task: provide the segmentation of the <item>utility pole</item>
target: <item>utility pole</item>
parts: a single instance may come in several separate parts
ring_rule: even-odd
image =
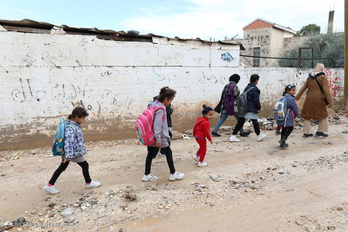
[[[345,13],[344,14],[344,32],[345,36],[344,51],[344,108],[348,113],[348,0],[345,0],[345,4],[344,9]]]

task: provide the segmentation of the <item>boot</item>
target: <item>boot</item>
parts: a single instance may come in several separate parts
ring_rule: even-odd
[[[288,144],[286,143],[287,137],[286,136],[282,136],[280,140],[279,139],[280,146],[281,148],[288,147]]]
[[[287,137],[287,136],[283,136],[279,141],[281,149],[282,148],[290,146],[286,143]]]

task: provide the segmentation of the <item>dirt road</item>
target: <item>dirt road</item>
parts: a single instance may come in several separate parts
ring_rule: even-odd
[[[348,130],[346,117],[342,117],[339,122],[330,124],[329,138],[302,138],[302,130],[294,130],[288,141],[290,146],[286,149],[278,149],[279,136],[272,131],[266,131],[267,137],[263,142],[256,142],[256,135],[252,134],[238,143],[228,142],[229,133],[214,139],[214,145],[208,145],[208,152],[206,157],[207,167],[198,168],[191,157],[198,148],[194,139],[173,141],[172,147],[176,169],[186,174],[183,180],[171,182],[168,179],[168,167],[164,157],[155,157],[152,167],[152,173],[158,176],[159,180],[155,182],[142,182],[146,152],[146,147],[135,144],[135,140],[91,143],[87,144],[89,153],[86,157],[90,165],[91,178],[102,182],[102,187],[91,190],[85,190],[80,166],[72,163],[57,181],[56,186],[61,192],[57,195],[51,195],[41,190],[59,164],[59,157],[43,158],[49,153],[49,147],[29,150],[0,152],[0,225],[24,217],[27,225],[12,228],[11,232],[20,229],[27,231],[165,231],[266,231],[348,231],[348,156],[347,149],[348,135],[342,132]],[[71,216],[60,215],[67,207],[74,210]],[[313,126],[312,133],[317,129]]]

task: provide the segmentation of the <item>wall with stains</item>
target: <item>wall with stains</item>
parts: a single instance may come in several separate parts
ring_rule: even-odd
[[[243,89],[247,85],[249,81],[249,77],[254,73],[259,74],[260,78],[258,85],[258,87],[261,91],[260,99],[262,104],[265,106],[269,106],[273,107],[276,100],[281,97],[282,94],[286,85],[291,84],[296,84],[298,92],[302,87],[312,69],[283,68],[249,68],[247,69],[241,69],[239,73],[241,73],[243,77],[238,85]],[[334,104],[336,105],[336,109],[342,108],[343,101],[342,103],[344,92],[344,68],[338,68],[336,69],[324,69],[327,76],[330,88],[331,94],[334,100]],[[302,101],[306,98],[304,94],[301,99]]]
[[[133,128],[136,119],[163,86],[169,86],[177,91],[177,95],[173,102],[175,108],[174,127],[179,130],[184,128],[190,129],[200,114],[202,104],[207,104],[213,107],[218,103],[223,88],[232,73],[238,73],[242,76],[239,86],[242,90],[248,83],[250,75],[256,73],[261,77],[258,85],[261,91],[261,100],[263,107],[263,116],[272,115],[273,104],[281,95],[286,84],[293,83],[300,88],[311,70],[287,68],[239,68],[239,46],[214,43],[204,43],[200,41],[185,41],[154,37],[152,43],[144,42],[123,42],[97,39],[93,36],[70,35],[30,34],[11,32],[0,32],[0,111],[0,149],[16,149],[29,147],[50,145],[60,118],[70,114],[74,106],[81,105],[88,109],[90,115],[83,125],[85,140],[114,139],[136,137]],[[337,107],[342,103],[344,70],[340,69],[327,69],[331,91]]]
[[[60,117],[65,117],[70,114],[74,106],[81,105],[88,109],[90,115],[84,129],[87,139],[101,139],[120,135],[135,134],[132,129],[135,120],[146,107],[147,103],[156,95],[162,86],[169,86],[177,90],[177,110],[183,118],[192,116],[201,102],[206,101],[216,102],[221,87],[233,72],[237,72],[239,63],[239,45],[204,42],[196,40],[182,40],[154,37],[152,43],[146,42],[124,42],[98,39],[94,36],[86,35],[63,35],[41,34],[10,32],[0,32],[0,74],[1,78],[0,87],[0,149],[22,148],[31,144],[43,145],[52,140],[53,134]]]

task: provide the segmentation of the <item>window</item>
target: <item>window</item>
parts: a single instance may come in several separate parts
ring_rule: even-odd
[[[253,67],[260,67],[260,57],[259,59],[260,53],[260,47],[256,47],[254,48],[253,49],[253,57],[254,55],[253,60]]]

